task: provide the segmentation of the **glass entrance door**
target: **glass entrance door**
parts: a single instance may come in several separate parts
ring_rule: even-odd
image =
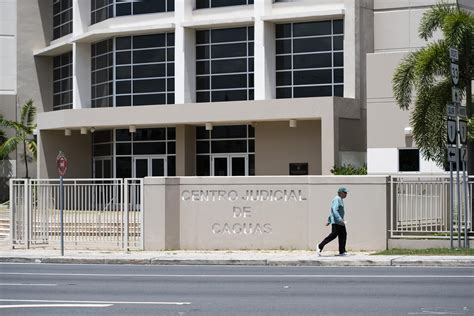
[[[244,176],[248,175],[248,170],[247,155],[234,155],[230,154],[228,155],[216,155],[212,156],[211,166],[212,176]]]
[[[142,178],[148,176],[167,176],[166,159],[167,158],[158,156],[159,157],[133,157],[133,177]]]

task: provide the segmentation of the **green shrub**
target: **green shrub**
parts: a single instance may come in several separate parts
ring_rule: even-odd
[[[330,171],[332,174],[337,175],[367,175],[367,167],[365,164],[361,167],[355,167],[349,164],[347,165],[343,164],[342,166],[334,166]]]

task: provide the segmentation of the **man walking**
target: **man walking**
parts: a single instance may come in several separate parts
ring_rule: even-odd
[[[339,250],[339,255],[344,256],[348,255],[345,248],[347,235],[346,228],[345,226],[346,222],[344,219],[345,212],[343,199],[347,197],[348,190],[344,187],[340,187],[337,192],[337,196],[334,197],[331,204],[331,209],[326,226],[332,224],[332,230],[330,234],[321,242],[317,245],[316,250],[319,257],[325,245],[333,240],[338,236]]]

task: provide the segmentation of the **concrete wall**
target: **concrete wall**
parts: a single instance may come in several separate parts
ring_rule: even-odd
[[[322,171],[321,168],[321,123],[318,119],[314,121],[298,121],[296,129],[289,127],[288,121],[278,122],[264,122],[258,123],[255,127],[255,165],[256,175],[289,175],[289,163],[308,163],[308,171],[310,175],[320,175]]]
[[[0,94],[10,94],[8,95],[16,94],[16,52],[17,54],[16,43],[16,0],[0,0]]]
[[[337,188],[343,183],[350,191],[345,201],[348,236],[348,250],[381,250],[387,247],[387,217],[389,188],[386,177],[310,177],[227,177],[145,178],[144,185],[144,250],[183,249],[313,249],[330,231],[330,227],[325,226],[332,198],[336,195]],[[337,250],[337,241],[328,245],[328,249]],[[368,196],[372,201],[367,203]]]
[[[17,37],[16,22],[16,0],[0,0],[0,113],[5,119],[12,120],[16,120],[16,99],[17,87],[16,78],[17,74],[16,63],[17,46],[16,41]],[[0,202],[8,200],[8,192],[9,190],[8,181],[10,177],[16,177],[16,171],[17,153],[15,151],[9,155],[8,159],[0,160]],[[6,137],[13,136],[13,130],[2,128]]]
[[[405,129],[410,127],[409,121],[411,112],[402,110],[397,105],[392,92],[392,77],[396,68],[409,51],[415,50],[424,46],[428,43],[418,37],[418,27],[423,13],[439,1],[433,0],[402,0],[398,1],[384,0],[374,0],[374,53],[367,55],[367,161],[369,174],[379,174],[398,173],[398,148],[418,148],[411,137],[405,135]],[[426,161],[420,154],[420,173],[440,173],[444,171],[431,161]],[[439,38],[440,34],[435,32],[434,39]]]
[[[56,158],[60,150],[64,153],[68,161],[68,169],[65,178],[88,178],[92,177],[91,138],[90,134],[82,135],[76,131],[72,131],[72,136],[65,136],[63,131],[41,131],[38,137],[38,142],[42,149],[38,154],[38,178],[42,179],[53,178],[59,178],[56,165]]]

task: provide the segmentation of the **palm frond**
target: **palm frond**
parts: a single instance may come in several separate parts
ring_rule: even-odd
[[[474,117],[470,117],[468,121],[468,137],[470,141],[474,141]]]
[[[439,3],[433,7],[423,15],[422,19],[421,19],[418,31],[420,38],[427,40],[432,37],[434,32],[442,27],[443,22],[446,17],[447,16],[453,13],[455,9],[452,4],[444,3]]]
[[[9,128],[14,129],[17,133],[23,130],[21,124],[15,121],[7,120],[3,118],[0,118],[0,126],[7,128]]]
[[[418,52],[411,52],[404,58],[395,70],[392,80],[392,88],[394,96],[400,108],[404,109],[408,109],[411,103],[412,94],[412,90],[414,85],[415,75],[415,66],[418,54]]]
[[[451,83],[449,79],[445,79],[429,88],[419,92],[415,106],[410,119],[410,124],[413,128],[413,137],[423,157],[428,160],[431,160],[442,166],[445,160],[446,150],[446,105],[451,95]]]
[[[30,128],[35,124],[36,110],[36,108],[33,103],[33,100],[30,99],[22,106],[21,111],[21,122],[25,127]]]
[[[474,29],[474,17],[470,13],[463,11],[456,11],[455,13],[447,16],[444,18],[442,26],[443,36],[450,46],[461,48],[467,38],[471,38],[474,37],[473,31]]]
[[[438,79],[439,76],[444,77],[449,76],[449,66],[450,62],[448,48],[443,40],[441,40],[430,44],[420,50],[415,63],[415,74],[416,86],[417,90],[424,89],[433,85]]]
[[[0,146],[0,157],[3,159],[7,157],[8,157],[9,154],[15,150],[16,150],[17,146],[22,142],[22,139],[19,137],[10,137],[1,145]]]

